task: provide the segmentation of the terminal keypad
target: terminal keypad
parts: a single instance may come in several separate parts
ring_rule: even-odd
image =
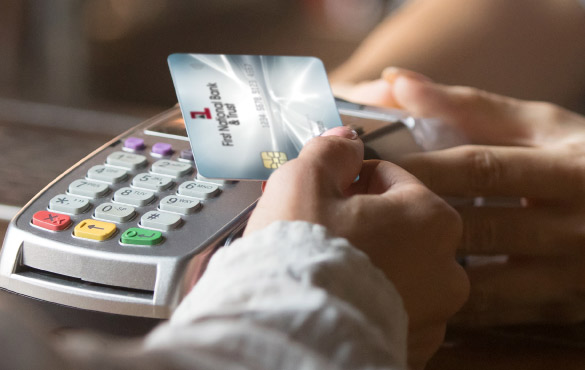
[[[219,181],[215,182],[197,176],[192,159],[181,151],[177,154],[177,161],[172,158],[174,151],[171,144],[157,143],[150,148],[143,139],[130,137],[124,143],[123,151],[114,151],[108,155],[103,163],[92,166],[87,170],[85,178],[73,180],[63,192],[51,199],[46,210],[39,210],[31,223],[41,229],[52,232],[62,232],[72,227],[72,237],[99,242],[117,238],[121,247],[130,246],[152,246],[164,244],[165,236],[186,224],[188,216],[201,210],[207,200],[220,195],[223,182]],[[70,219],[74,216],[84,217],[87,213],[87,217],[76,223]]]

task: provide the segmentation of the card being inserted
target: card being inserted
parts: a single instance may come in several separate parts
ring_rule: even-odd
[[[273,171],[296,156],[307,141],[329,129],[342,124],[323,64],[319,59],[312,57],[288,56],[188,54],[171,54],[168,60],[174,84],[199,173],[208,178],[240,180],[266,180]]]

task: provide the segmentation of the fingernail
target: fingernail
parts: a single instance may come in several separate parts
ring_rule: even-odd
[[[385,81],[389,83],[393,83],[399,77],[405,77],[417,80],[421,82],[433,82],[433,80],[426,76],[422,74],[412,71],[400,68],[394,67],[386,67],[382,73],[382,77]]]
[[[326,131],[322,134],[319,136],[336,136],[346,138],[352,140],[354,140],[358,138],[358,133],[354,130],[349,127],[345,126],[339,126],[333,128]]]

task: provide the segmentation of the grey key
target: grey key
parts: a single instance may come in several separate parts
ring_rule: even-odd
[[[107,182],[111,184],[117,183],[124,180],[127,176],[126,170],[120,168],[104,166],[105,165],[96,165],[89,169],[87,176],[89,179]]]
[[[114,199],[116,202],[123,203],[135,206],[143,206],[151,202],[154,198],[154,193],[146,190],[133,189],[129,187],[125,187],[118,190],[114,193]]]
[[[177,192],[181,195],[203,199],[207,199],[213,197],[219,193],[219,186],[215,184],[208,183],[197,181],[186,181],[180,185]]]
[[[94,214],[94,218],[120,223],[126,222],[130,220],[135,214],[135,208],[127,205],[122,205],[111,203],[104,203],[96,207]]]
[[[88,197],[95,199],[100,197],[106,193],[109,189],[107,185],[102,183],[98,183],[93,181],[80,179],[74,181],[69,185],[68,190],[70,194]]]
[[[197,200],[176,195],[169,195],[161,200],[159,206],[161,210],[170,212],[174,212],[186,215],[192,213],[201,207],[201,203]]]
[[[59,194],[51,199],[49,205],[49,209],[57,212],[61,212],[73,214],[79,214],[84,212],[91,206],[88,199],[76,197],[71,195],[63,194]]]
[[[132,183],[133,186],[147,189],[151,190],[160,191],[164,190],[170,187],[173,183],[171,178],[159,175],[152,174],[146,173],[141,174],[137,175],[133,178]]]
[[[109,155],[106,160],[106,163],[115,166],[122,167],[127,169],[132,170],[146,166],[147,162],[147,158],[142,155],[118,151]]]
[[[190,163],[184,163],[176,161],[168,160],[159,160],[152,164],[151,170],[153,173],[178,177],[184,176],[190,173],[194,169]]]
[[[149,228],[164,231],[168,231],[177,227],[181,222],[181,218],[179,215],[175,214],[158,211],[149,211],[142,216],[140,222],[142,227]]]
[[[207,178],[197,173],[196,178],[199,181],[211,183],[219,185],[224,185],[231,181],[227,180],[219,179],[213,179]]]

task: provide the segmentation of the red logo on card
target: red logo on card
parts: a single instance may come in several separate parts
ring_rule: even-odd
[[[204,110],[202,111],[191,111],[190,114],[192,119],[198,119],[196,118],[205,119],[211,119],[211,113],[209,108],[204,108]]]

